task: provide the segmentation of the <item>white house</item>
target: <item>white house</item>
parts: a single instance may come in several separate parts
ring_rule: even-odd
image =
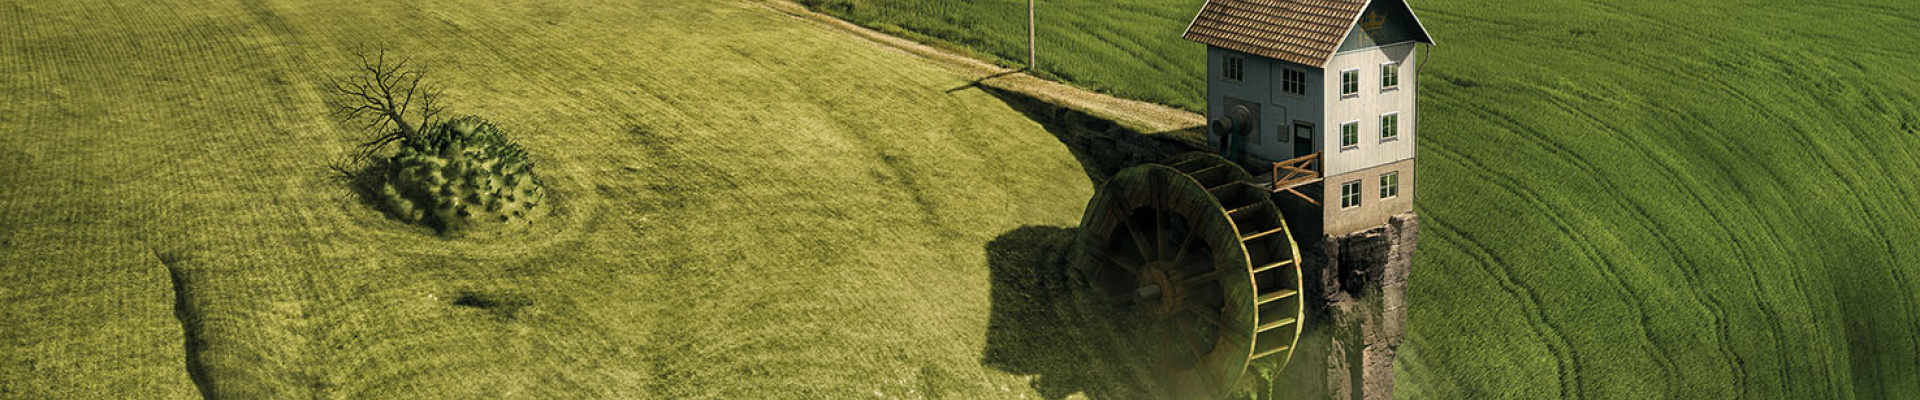
[[[1434,44],[1405,0],[1208,0],[1184,34],[1185,39],[1208,45],[1208,141],[1224,156],[1235,161],[1262,163],[1319,154],[1320,194],[1325,234],[1340,235],[1380,225],[1393,215],[1411,211],[1416,137],[1416,43]]]

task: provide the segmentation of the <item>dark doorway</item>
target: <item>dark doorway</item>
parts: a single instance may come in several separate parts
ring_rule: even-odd
[[[1310,123],[1299,121],[1295,121],[1294,126],[1294,141],[1293,145],[1295,158],[1302,157],[1313,153],[1315,148],[1313,140],[1314,136],[1314,125]]]

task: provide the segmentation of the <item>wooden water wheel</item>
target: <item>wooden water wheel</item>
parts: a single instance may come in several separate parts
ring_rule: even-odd
[[[1271,357],[1284,367],[1300,334],[1303,314],[1298,249],[1268,191],[1247,184],[1249,173],[1225,159],[1206,153],[1188,153],[1159,163],[1134,166],[1119,172],[1101,188],[1089,204],[1078,233],[1074,266],[1092,287],[1093,297],[1118,311],[1120,328],[1133,330],[1122,336],[1135,339],[1169,399],[1216,399],[1226,396],[1252,360]]]

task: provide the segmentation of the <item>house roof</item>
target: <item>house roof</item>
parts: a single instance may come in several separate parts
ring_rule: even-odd
[[[1361,12],[1366,9],[1372,0],[1208,0],[1183,35],[1188,40],[1252,54],[1318,67],[1325,65],[1357,22]],[[1423,27],[1418,27],[1421,38],[1428,38]],[[1378,0],[1396,2],[1405,7],[1404,0]]]

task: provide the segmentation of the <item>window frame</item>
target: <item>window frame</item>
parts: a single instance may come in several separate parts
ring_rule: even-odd
[[[1233,55],[1224,55],[1223,79],[1230,82],[1244,82],[1245,78],[1244,69],[1244,57]]]
[[[1399,116],[1400,112],[1395,111],[1382,114],[1380,118],[1379,141],[1382,143],[1398,140],[1400,136],[1399,132],[1400,122]],[[1392,136],[1387,135],[1389,126],[1392,128]],[[1393,119],[1392,124],[1388,124],[1387,118]]]
[[[1343,210],[1356,208],[1362,205],[1363,194],[1362,180],[1355,180],[1347,182],[1341,184],[1341,209]],[[1352,188],[1350,193],[1348,188]]]
[[[1356,149],[1359,147],[1360,120],[1344,122],[1340,126],[1340,150],[1344,151]],[[1352,141],[1349,145],[1348,136],[1348,130],[1350,126],[1352,129]]]
[[[1400,75],[1399,67],[1400,63],[1396,61],[1391,61],[1380,64],[1381,76],[1381,92],[1395,90],[1399,88]],[[1392,77],[1392,84],[1388,85],[1387,78]],[[1393,68],[1392,74],[1388,74],[1387,68]]]
[[[1380,175],[1380,199],[1388,199],[1397,198],[1398,192],[1398,171],[1390,171]]]
[[[1359,68],[1352,68],[1340,71],[1340,96],[1343,98],[1356,98],[1359,96],[1361,75]],[[1349,91],[1348,86],[1349,84],[1348,77],[1350,73],[1353,78],[1351,82],[1352,89]]]
[[[1296,97],[1305,97],[1307,94],[1307,75],[1306,71],[1287,67],[1281,67],[1281,79],[1282,93]],[[1296,75],[1300,78],[1297,81],[1292,78]],[[1293,90],[1297,87],[1298,91]]]

